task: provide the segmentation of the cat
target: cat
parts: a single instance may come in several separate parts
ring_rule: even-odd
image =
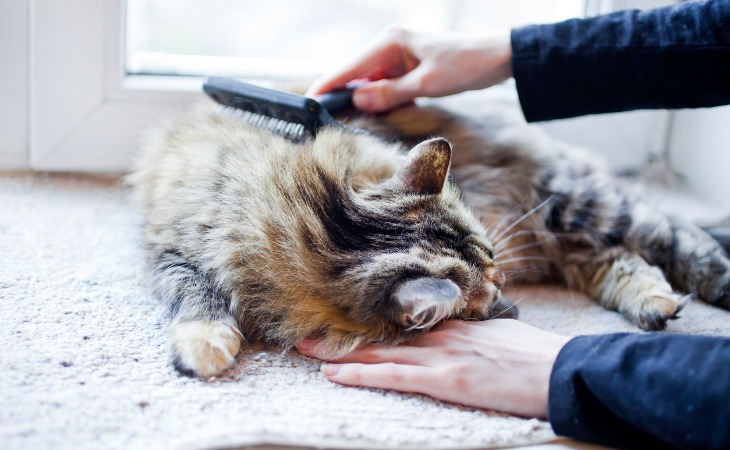
[[[343,127],[325,127],[315,137],[298,144],[204,106],[170,120],[150,137],[130,179],[136,201],[146,213],[145,231],[154,287],[169,311],[168,335],[170,362],[183,375],[209,377],[230,368],[243,341],[262,341],[289,348],[304,338],[318,338],[322,351],[336,357],[368,343],[395,344],[415,338],[446,318],[473,320],[515,316],[516,310],[500,296],[505,283],[563,282],[647,330],[660,330],[682,307],[689,294],[729,309],[730,262],[717,243],[695,226],[661,214],[628,196],[590,154],[555,141],[523,122],[514,106],[494,102],[468,107],[460,97],[399,109],[385,115],[344,117],[352,126],[371,131],[359,134]]]

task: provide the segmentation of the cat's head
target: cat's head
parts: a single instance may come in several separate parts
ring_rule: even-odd
[[[484,228],[462,201],[457,189],[448,179],[452,148],[446,140],[437,138],[422,142],[408,152],[401,166],[386,176],[361,186],[353,185],[352,173],[341,180],[320,169],[316,174],[322,190],[313,209],[319,220],[319,235],[303,235],[309,249],[317,249],[316,260],[326,286],[329,309],[315,336],[321,340],[324,350],[334,354],[345,352],[365,343],[396,343],[420,334],[444,319],[453,318],[482,320],[490,317],[495,303],[499,299],[503,276],[496,266],[493,247]],[[316,313],[310,319],[316,321]]]

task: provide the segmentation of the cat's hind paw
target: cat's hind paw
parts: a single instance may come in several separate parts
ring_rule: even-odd
[[[171,327],[169,337],[171,362],[174,368],[183,375],[190,376],[209,377],[219,374],[232,366],[235,361],[235,356],[240,349],[242,336],[239,330],[233,325],[219,321],[201,320],[176,323]]]

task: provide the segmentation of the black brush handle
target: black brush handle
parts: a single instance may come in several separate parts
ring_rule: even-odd
[[[328,92],[317,96],[317,100],[320,105],[329,112],[333,113],[344,109],[353,108],[354,106],[352,99],[353,93],[356,88],[355,86]]]
[[[310,134],[315,135],[318,129],[325,125],[337,124],[320,102],[304,96],[258,86],[238,80],[221,77],[208,77],[203,84],[203,90],[215,101],[225,106],[277,119],[288,123],[301,124]]]

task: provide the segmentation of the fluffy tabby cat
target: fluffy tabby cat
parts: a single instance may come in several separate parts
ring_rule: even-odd
[[[149,142],[132,177],[136,198],[146,211],[146,233],[155,287],[169,309],[169,347],[172,364],[183,374],[205,376],[217,374],[231,366],[243,340],[263,340],[287,348],[305,337],[317,337],[330,354],[342,354],[366,343],[394,344],[414,337],[446,318],[485,320],[506,311],[500,294],[504,281],[537,282],[559,279],[647,330],[661,329],[678,312],[686,298],[674,291],[696,294],[710,303],[729,309],[730,263],[721,248],[697,227],[655,212],[628,197],[600,167],[579,151],[551,140],[494,102],[477,108],[461,106],[467,117],[443,106],[411,107],[382,116],[355,118],[354,125],[375,131],[371,134],[356,134],[341,128],[323,129],[316,138],[299,145],[204,107],[170,121]]]

